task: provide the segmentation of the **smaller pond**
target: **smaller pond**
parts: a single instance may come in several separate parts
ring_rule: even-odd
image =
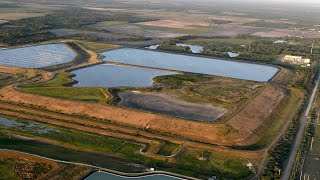
[[[74,86],[79,87],[148,87],[152,86],[154,77],[159,76],[176,74],[176,73],[168,71],[159,70],[147,68],[143,68],[128,66],[124,66],[108,64],[101,64],[103,65],[98,65],[73,71],[71,72],[76,75],[73,79],[79,82]]]
[[[231,52],[227,52],[228,56],[234,58],[234,57],[238,57],[240,55],[237,53]]]
[[[193,54],[194,53],[199,53],[203,52],[203,47],[202,46],[194,45],[187,44],[181,43],[177,43],[176,46],[189,47]]]
[[[124,180],[128,179],[139,180],[177,180],[181,178],[176,178],[171,176],[161,175],[150,175],[138,177],[130,177],[120,176],[112,174],[105,172],[96,172],[84,179],[87,180]]]
[[[154,50],[156,49],[161,45],[157,44],[155,45],[151,45],[147,47],[144,48]]]
[[[10,120],[3,118],[0,117],[0,125],[7,127],[15,127],[22,126],[25,124],[20,123]]]

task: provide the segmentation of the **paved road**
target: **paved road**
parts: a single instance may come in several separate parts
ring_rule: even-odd
[[[300,128],[299,129],[295,139],[294,145],[291,151],[289,159],[286,167],[281,177],[281,180],[289,180],[290,178],[291,173],[292,169],[295,159],[300,143],[301,140],[306,126],[308,122],[308,116],[312,107],[314,99],[315,99],[319,84],[319,76],[309,99],[308,105],[306,110],[301,120]]]

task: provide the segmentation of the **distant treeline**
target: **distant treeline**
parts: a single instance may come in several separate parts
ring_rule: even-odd
[[[53,33],[49,32],[49,29],[64,28],[79,28],[83,26],[93,24],[104,21],[112,21],[116,20],[118,21],[139,22],[151,20],[150,19],[138,16],[138,15],[130,13],[117,13],[103,12],[75,7],[68,8],[56,11],[54,13],[43,16],[23,19],[8,22],[0,25],[0,43],[4,43],[10,45],[24,44],[29,43],[33,43],[41,41],[50,40],[56,38],[56,37]]]
[[[244,35],[239,35],[236,39],[250,40],[251,44],[231,43],[225,38],[220,37],[212,38],[211,37],[212,41],[208,41],[206,37],[204,41],[199,40],[194,44],[202,46],[204,47],[202,54],[211,56],[220,57],[229,57],[225,52],[236,52],[240,54],[236,59],[244,60],[266,62],[270,62],[279,59],[280,55],[294,55],[301,56],[312,59],[314,61],[320,61],[320,40],[316,39],[284,39],[290,41],[295,41],[298,43],[275,43],[275,39],[256,37]],[[175,42],[183,42],[194,38],[199,39],[198,37],[185,36],[187,37],[177,38],[176,40],[164,41],[160,43],[159,49],[166,50],[170,50],[178,52],[190,53],[190,49],[175,46]],[[311,54],[311,44],[314,43],[313,54]],[[226,41],[216,41],[213,39],[226,39]]]

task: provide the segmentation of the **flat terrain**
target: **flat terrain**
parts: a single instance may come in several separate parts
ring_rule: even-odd
[[[121,92],[117,95],[122,99],[118,105],[130,108],[139,109],[166,115],[188,119],[194,120],[207,121],[214,121],[216,120],[225,114],[227,110],[223,108],[216,107],[209,105],[204,105],[188,103],[174,99],[169,96],[163,94],[155,93],[147,93],[125,92]]]

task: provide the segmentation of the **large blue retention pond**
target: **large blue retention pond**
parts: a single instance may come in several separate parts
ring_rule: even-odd
[[[23,68],[40,68],[55,65],[71,62],[76,55],[70,48],[63,44],[44,44],[46,45],[29,46],[18,48],[12,49],[8,49],[0,50],[0,65],[16,67]]]
[[[213,75],[232,78],[262,82],[266,82],[273,78],[273,76],[277,73],[279,69],[275,67],[266,65],[246,63],[242,62],[234,61],[223,60],[211,58],[200,57],[160,52],[145,50],[136,49],[130,48],[124,48],[120,49],[112,50],[101,53],[104,57],[104,61],[114,62],[119,63],[158,68],[180,71],[203,74]]]

